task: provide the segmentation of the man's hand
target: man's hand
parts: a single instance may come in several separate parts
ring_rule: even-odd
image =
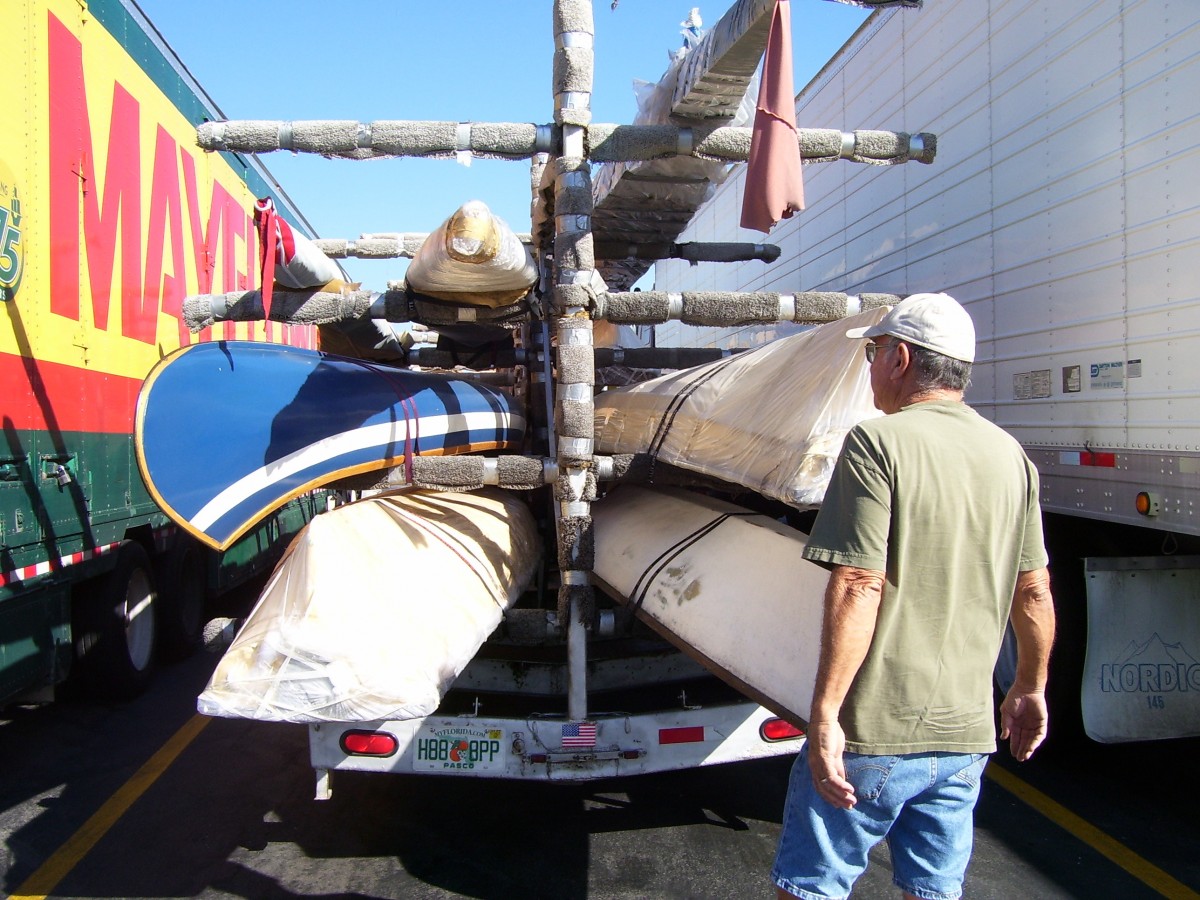
[[[851,809],[857,802],[854,786],[846,780],[843,758],[845,747],[845,735],[839,723],[834,720],[810,723],[807,733],[808,745],[808,762],[815,789],[830,804],[843,809]]]
[[[1044,691],[1023,691],[1014,686],[1008,693],[1001,706],[1001,727],[1000,738],[1010,740],[1010,752],[1015,759],[1022,762],[1029,758],[1046,737],[1048,726],[1048,714]]]
[[[1048,716],[1044,690],[1048,680],[1049,659],[1055,631],[1055,614],[1051,594],[1048,568],[1043,568],[1020,572],[1017,579],[1010,618],[1017,644],[1017,664],[1014,682],[1001,706],[1001,739],[1009,739],[1011,754],[1019,761],[1027,760],[1047,736]]]

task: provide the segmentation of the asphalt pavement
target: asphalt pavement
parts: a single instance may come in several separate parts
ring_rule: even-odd
[[[536,784],[453,778],[335,773],[332,800],[316,802],[304,727],[198,717],[193,706],[215,659],[203,655],[163,671],[146,696],[127,704],[101,705],[72,701],[0,713],[0,865],[5,893],[16,897],[475,898],[770,898],[774,893],[767,877],[778,836],[790,758],[583,784]],[[990,766],[977,814],[976,847],[967,883],[968,898],[1200,897],[1200,830],[1195,815],[1195,786],[1184,778],[1200,742],[1178,742],[1052,753],[1019,767],[1000,753]],[[897,897],[883,846],[853,895],[857,898]]]

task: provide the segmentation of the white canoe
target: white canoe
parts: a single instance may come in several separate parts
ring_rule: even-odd
[[[596,395],[595,402],[595,448],[598,453],[648,453],[666,463],[731,482],[799,508],[819,506],[847,431],[860,421],[880,415],[874,406],[862,341],[846,339],[846,329],[878,323],[888,309],[881,307],[798,334],[777,340],[755,350]]]
[[[536,282],[538,273],[531,254],[514,232],[481,201],[473,200],[464,204],[424,240],[409,266],[405,278],[409,288],[426,296],[477,306],[495,308],[511,304],[522,298]]]
[[[602,587],[619,601],[632,605],[642,620],[724,680],[769,709],[803,727],[808,720],[818,659],[826,570],[802,558],[805,535],[767,517],[717,499],[681,490],[622,486],[592,505],[596,551],[595,574]]]
[[[533,515],[518,495],[495,488],[471,493],[406,492],[380,495],[318,515],[291,546],[198,701],[198,711],[209,715],[292,722],[361,721],[416,718],[433,713],[448,688],[533,578],[541,550]]]

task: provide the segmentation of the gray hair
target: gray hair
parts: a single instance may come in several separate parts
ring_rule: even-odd
[[[972,364],[903,341],[908,345],[916,370],[917,388],[924,391],[937,390],[965,391],[970,383]]]

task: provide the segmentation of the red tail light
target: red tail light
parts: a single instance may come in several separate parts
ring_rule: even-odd
[[[760,726],[760,738],[766,742],[777,742],[804,737],[804,732],[795,726],[779,718],[771,718],[764,721]]]
[[[347,755],[362,756],[385,757],[395,754],[400,747],[396,737],[385,732],[363,731],[345,731],[341,738],[341,748]]]

